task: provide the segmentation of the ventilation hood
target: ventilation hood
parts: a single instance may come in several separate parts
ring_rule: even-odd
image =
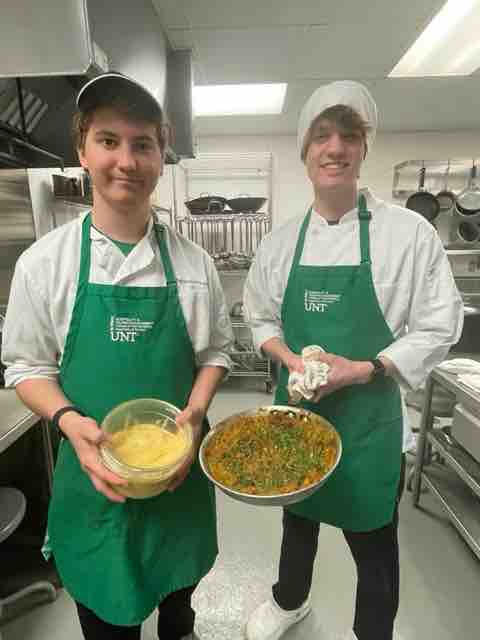
[[[77,166],[78,161],[71,139],[71,123],[77,91],[87,80],[108,69],[108,60],[103,51],[91,40],[86,0],[42,0],[16,0],[12,2],[3,3],[0,22],[0,168],[19,168]]]

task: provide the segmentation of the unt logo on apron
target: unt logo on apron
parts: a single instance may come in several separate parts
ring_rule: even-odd
[[[341,296],[337,294],[331,294],[326,291],[316,291],[306,289],[304,295],[304,307],[306,312],[318,312],[322,313],[328,310],[328,306],[340,300]]]
[[[137,336],[147,331],[151,330],[153,326],[153,322],[147,321],[143,321],[139,318],[134,318],[118,316],[111,316],[109,329],[112,342],[129,342],[134,343]]]

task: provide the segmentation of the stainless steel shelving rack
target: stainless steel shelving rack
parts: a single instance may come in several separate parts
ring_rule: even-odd
[[[430,375],[427,381],[415,464],[413,494],[413,506],[419,506],[422,482],[439,502],[446,515],[475,554],[480,558],[480,464],[462,447],[451,437],[441,430],[432,428],[432,396],[435,385],[439,385],[455,395],[457,402],[478,412],[480,411],[480,395],[457,382],[455,376],[436,368]],[[428,451],[429,446],[439,454],[444,464],[433,463]]]
[[[258,212],[234,212],[227,209],[218,214],[208,214],[192,215],[179,197],[178,192],[174,193],[176,229],[204,248],[213,258],[228,295],[228,287],[237,287],[243,282],[256,250],[262,239],[271,230],[272,222],[273,175],[273,157],[271,153],[240,153],[236,154],[203,154],[193,160],[183,160],[178,170],[183,171],[184,183],[183,201],[187,201],[205,193],[232,198],[242,194],[267,198],[265,206]],[[241,317],[231,316],[236,340],[231,356],[235,364],[230,376],[237,377],[255,377],[264,380],[267,393],[271,393],[273,384],[271,360],[256,354],[248,326]]]

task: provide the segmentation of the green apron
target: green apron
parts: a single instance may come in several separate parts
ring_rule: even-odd
[[[214,490],[195,461],[185,482],[172,493],[166,492],[152,498],[114,503],[95,490],[87,474],[82,470],[75,452],[69,441],[62,442],[56,467],[48,524],[49,542],[63,583],[73,598],[94,611],[101,618],[113,625],[133,625],[141,623],[168,594],[196,583],[210,570],[217,554],[215,503]],[[88,214],[83,223],[80,271],[76,298],[60,372],[60,384],[67,397],[88,415],[100,423],[109,410],[119,403],[141,397],[156,397],[182,408],[186,406],[196,373],[194,353],[179,300],[176,282],[162,227],[155,227],[167,283],[165,287],[134,287],[89,284],[91,244],[90,235],[91,220]]]
[[[379,377],[364,385],[351,385],[322,398],[318,403],[302,402],[302,406],[328,419],[340,433],[343,446],[343,454],[339,465],[327,482],[309,498],[287,508],[293,513],[318,522],[324,522],[350,531],[370,531],[386,525],[392,521],[400,472],[402,433],[402,411],[399,387],[391,377]],[[359,216],[361,264],[353,266],[308,266],[300,264],[307,230],[312,212],[308,212],[301,228],[282,306],[282,320],[286,344],[297,354],[307,345],[319,344],[327,351],[354,360],[367,360],[373,358],[394,339],[380,309],[373,283],[370,257],[369,224],[371,216],[363,194],[359,199]],[[283,366],[275,399],[276,404],[287,404],[288,370]]]

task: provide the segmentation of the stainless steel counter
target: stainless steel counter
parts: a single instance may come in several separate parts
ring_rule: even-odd
[[[24,406],[13,389],[0,389],[0,454],[34,425],[39,422],[40,418]]]
[[[438,367],[433,370],[431,376],[434,381],[453,393],[456,397],[457,402],[471,409],[476,415],[480,415],[480,393],[477,392],[457,381],[458,376],[447,372]],[[457,356],[456,354],[452,357],[467,357],[475,360],[480,361],[480,356],[465,355]]]

